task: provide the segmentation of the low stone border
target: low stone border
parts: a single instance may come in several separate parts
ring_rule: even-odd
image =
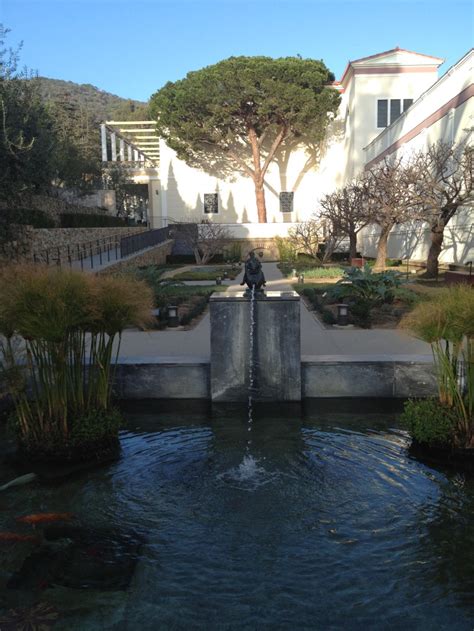
[[[382,355],[378,356],[334,356],[302,357],[302,398],[394,398],[398,399],[434,396],[437,392],[436,380],[430,356],[407,355],[395,356]],[[131,357],[122,361],[117,368],[116,379],[116,391],[118,396],[123,399],[210,399],[210,365],[209,358],[190,357],[184,358],[160,358],[154,361],[149,358]]]
[[[326,356],[302,358],[302,398],[362,397],[377,397],[402,398],[434,396],[437,392],[437,385],[431,356],[393,356],[382,355],[378,356]]]

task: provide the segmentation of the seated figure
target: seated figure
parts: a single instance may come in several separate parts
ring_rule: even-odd
[[[251,251],[245,265],[245,273],[241,285],[247,284],[248,288],[246,291],[249,293],[255,285],[255,291],[264,293],[262,288],[266,284],[261,262],[257,258],[254,251]]]

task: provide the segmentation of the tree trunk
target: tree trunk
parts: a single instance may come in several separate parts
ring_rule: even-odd
[[[427,259],[427,267],[425,276],[428,278],[437,278],[439,269],[439,256],[442,249],[444,233],[444,225],[438,225],[431,231],[431,243]]]
[[[350,260],[357,257],[357,233],[352,231],[349,234],[349,243],[350,241],[349,250],[349,256]]]
[[[437,278],[439,269],[439,256],[443,248],[444,226],[436,226],[436,229],[431,229],[431,243],[426,262],[426,272],[425,276],[428,278]]]
[[[382,227],[378,243],[376,259],[374,267],[374,271],[381,271],[385,268],[387,256],[387,246],[389,234],[394,224],[390,224]]]
[[[263,182],[257,182],[256,180],[255,185],[256,200],[258,215],[258,219],[259,223],[266,223],[267,221],[266,206],[265,193],[264,189]]]

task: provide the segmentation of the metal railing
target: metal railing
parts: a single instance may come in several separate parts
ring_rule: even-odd
[[[73,267],[74,262],[83,269],[88,266],[92,269],[106,262],[110,262],[113,260],[118,260],[120,252],[120,237],[115,235],[72,245],[70,244],[32,252],[32,258],[34,263],[41,264]]]
[[[120,253],[121,259],[136,252],[156,245],[169,239],[169,228],[164,228],[156,229],[134,235],[121,238],[120,245]]]
[[[35,251],[30,255],[34,264],[40,264],[75,267],[82,269],[96,269],[101,267],[106,263],[117,261],[132,254],[166,241],[169,237],[169,228],[162,228],[154,230],[148,230],[135,235],[130,235],[123,237],[119,235],[114,235],[72,245],[65,245]]]

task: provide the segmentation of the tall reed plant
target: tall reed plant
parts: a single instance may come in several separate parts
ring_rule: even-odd
[[[4,340],[4,361],[12,369],[23,367],[28,388],[12,388],[20,445],[29,452],[73,451],[96,439],[106,439],[117,433],[116,422],[110,423],[113,373],[118,357],[122,332],[126,326],[133,325],[144,327],[150,320],[153,303],[152,293],[146,284],[132,279],[94,276],[71,271],[46,268],[12,267],[0,273],[0,332]],[[15,337],[23,340],[25,360],[23,364],[9,350]],[[88,431],[84,432],[84,424],[88,425]]]
[[[453,441],[457,446],[474,447],[474,291],[470,286],[459,285],[440,291],[435,298],[418,304],[412,312],[402,321],[402,325],[408,328],[418,337],[431,345],[436,371],[440,405],[454,413],[455,423],[453,430]]]

